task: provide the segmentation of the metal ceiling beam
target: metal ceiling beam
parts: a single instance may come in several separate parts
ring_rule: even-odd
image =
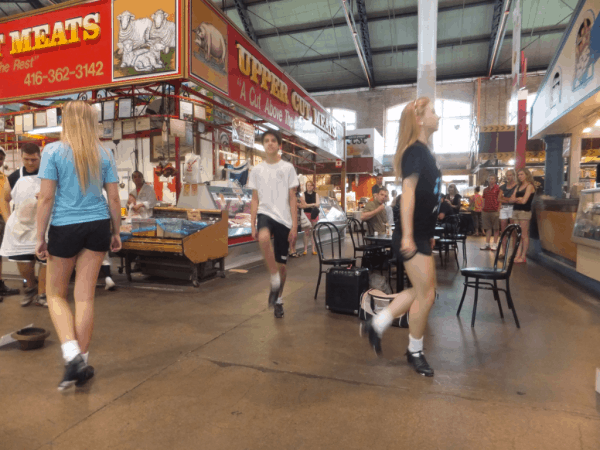
[[[362,46],[367,65],[371,75],[372,84],[375,85],[374,70],[372,59],[370,38],[365,0],[356,0],[357,11],[358,13],[360,26],[361,30]]]
[[[24,3],[28,3],[35,9],[37,9],[45,7],[39,0],[28,0],[28,1]]]
[[[372,75],[373,71],[372,61],[370,67],[361,41],[359,39],[357,30],[352,11],[352,5],[350,4],[350,0],[340,0],[346,21],[355,47],[356,53],[359,59],[362,68],[365,74],[369,87],[374,87],[374,83]]]
[[[263,39],[298,33],[304,33],[314,31],[319,31],[328,27],[336,28],[346,26],[347,24],[345,17],[336,17],[336,18],[314,21],[309,23],[278,27],[276,31],[271,29],[256,32],[258,38]],[[419,10],[415,7],[398,8],[392,11],[381,11],[367,14],[366,18],[369,23],[393,19],[408,18],[416,18]],[[438,12],[440,13],[463,9],[463,1],[452,0],[439,5]],[[495,4],[496,0],[465,0],[464,7],[465,10],[477,7]],[[358,16],[354,20],[361,20]],[[250,6],[248,0],[246,0],[247,5]]]
[[[494,67],[497,61],[497,56],[500,52],[506,31],[506,25],[510,11],[512,0],[496,0],[492,21],[492,31],[489,42],[488,59],[487,63],[488,71],[488,76],[491,76]]]
[[[336,53],[293,59],[288,59],[285,61],[277,61],[281,66],[287,62],[290,65],[298,65],[330,61],[335,61],[342,59],[354,58],[358,56],[354,50],[348,52]],[[485,34],[466,38],[438,41],[437,49],[457,46],[456,47],[473,44],[484,44],[489,42],[489,35]],[[390,46],[379,48],[371,49],[372,56],[387,54],[406,52],[413,51],[417,51],[417,44],[408,44],[410,45]],[[567,25],[557,25],[559,26],[542,27],[532,30],[523,30],[522,33],[527,36],[542,36],[552,34],[562,34],[567,29]],[[512,32],[507,32],[506,38],[512,38]]]
[[[247,6],[243,0],[234,0],[237,11],[245,30],[246,34],[258,45],[258,39],[248,13]]]
[[[479,70],[481,71],[466,72],[458,74],[448,75],[437,75],[436,80],[437,82],[458,80],[456,81],[482,78],[488,78],[486,70]],[[326,87],[313,89],[305,88],[309,94],[321,93],[340,92],[350,91],[356,89],[361,89],[363,90],[368,87],[363,84],[351,84],[353,85],[344,86]],[[395,80],[391,82],[387,82],[377,87],[379,88],[401,86],[416,85],[417,80],[416,77]],[[548,65],[536,67],[528,68],[528,73],[543,72],[547,70]],[[510,75],[511,70],[500,70],[494,76],[506,75]]]
[[[249,6],[260,4],[274,3],[278,1],[283,1],[281,0],[245,0],[246,5]],[[233,9],[236,9],[236,0],[223,0],[223,5],[222,10],[225,11]]]

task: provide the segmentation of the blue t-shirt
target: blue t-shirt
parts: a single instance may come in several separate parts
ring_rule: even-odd
[[[63,142],[55,142],[46,146],[42,153],[41,163],[38,176],[42,179],[55,180],[57,183],[53,213],[50,225],[61,226],[96,221],[110,218],[109,208],[106,200],[102,192],[103,184],[118,182],[117,169],[112,153],[104,149],[100,149],[102,165],[102,180],[92,180],[84,195],[81,190],[74,162],[72,149]]]

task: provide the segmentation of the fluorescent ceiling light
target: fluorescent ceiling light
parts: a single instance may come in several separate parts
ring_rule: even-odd
[[[584,133],[590,133],[592,131],[591,127],[588,127],[584,129],[583,132]]]
[[[269,123],[264,123],[265,126],[277,131],[281,129],[280,128],[276,126]]]
[[[515,160],[514,159],[510,159],[512,160],[509,160],[508,164],[512,166],[513,165],[515,164]]]
[[[57,133],[62,131],[62,126],[59,126],[55,127],[51,127],[34,129],[29,132],[26,133],[28,134],[44,134]]]

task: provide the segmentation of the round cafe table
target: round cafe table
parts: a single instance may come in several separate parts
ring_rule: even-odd
[[[364,240],[369,242],[375,244],[382,246],[386,248],[392,248],[392,235],[365,235]],[[404,290],[404,266],[402,258],[398,257],[393,258],[397,268],[396,283],[396,294]],[[391,251],[395,255],[396,252]]]

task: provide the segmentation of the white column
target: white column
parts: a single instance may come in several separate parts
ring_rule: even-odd
[[[435,100],[436,94],[436,63],[437,41],[437,28],[438,0],[418,0],[418,62],[417,85],[417,98],[424,96],[428,97],[432,100]]]

